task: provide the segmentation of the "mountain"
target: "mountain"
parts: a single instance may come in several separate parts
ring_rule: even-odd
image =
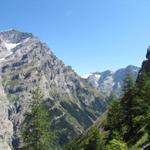
[[[126,77],[125,83],[124,92],[120,98],[115,97],[113,103],[109,106],[108,110],[104,112],[97,121],[81,135],[77,138],[67,145],[65,150],[77,150],[75,149],[84,150],[110,150],[114,149],[115,150],[149,150],[150,148],[150,91],[150,47],[147,49],[146,60],[143,61],[142,66],[138,74],[136,82],[129,75],[127,79]]]
[[[121,94],[121,90],[123,85],[123,82],[127,75],[130,73],[134,80],[138,79],[137,78],[138,73],[140,69],[141,68],[134,66],[130,65],[125,68],[120,69],[114,72],[113,72],[109,70],[102,72],[97,72],[90,74],[87,78],[90,83],[96,88],[98,88],[100,92],[104,93],[105,95],[109,96],[112,92],[119,96]]]
[[[4,31],[6,32],[0,32],[0,114],[1,118],[0,123],[0,149],[4,150],[9,150],[13,148],[18,149],[21,145],[21,131],[22,123],[25,118],[24,114],[30,111],[30,105],[32,101],[32,92],[36,87],[40,87],[44,95],[44,102],[48,108],[49,113],[51,120],[51,128],[54,130],[60,129],[65,130],[58,136],[58,144],[62,145],[66,143],[76,136],[80,134],[87,128],[105,111],[106,107],[105,100],[103,96],[99,94],[98,90],[93,87],[86,79],[83,79],[75,73],[71,67],[65,64],[54,55],[52,51],[48,48],[46,44],[41,42],[39,39],[30,33],[25,33],[14,30]]]

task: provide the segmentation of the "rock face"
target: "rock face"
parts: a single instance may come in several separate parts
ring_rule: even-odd
[[[11,121],[9,119],[8,112],[9,106],[9,102],[7,98],[5,92],[4,94],[4,89],[3,89],[1,77],[0,78],[0,149],[3,150],[10,150],[11,146],[11,139],[13,135],[13,125]]]
[[[149,73],[150,71],[150,45],[147,50],[146,58],[147,59],[143,61],[142,66],[140,70],[138,75],[137,82],[138,82],[140,78],[142,73],[144,72],[145,73]]]
[[[112,92],[119,96],[121,94],[121,90],[123,83],[124,80],[126,76],[130,73],[135,81],[137,78],[138,73],[140,68],[135,66],[131,66],[131,65],[124,68],[120,69],[114,72],[113,72],[109,70],[105,71],[100,73],[100,72],[93,73],[90,75],[89,75],[87,79],[88,79],[91,84],[95,87],[99,89],[99,91],[104,93],[105,95],[109,96]]]
[[[144,71],[149,72],[150,70],[150,46],[147,50],[146,58],[145,62],[144,60],[142,66],[141,71]]]
[[[54,55],[52,51],[48,48],[46,44],[42,43],[40,40],[29,33],[24,33],[14,30],[9,31],[0,33],[0,78],[1,76],[0,92],[3,96],[0,99],[0,115],[2,118],[0,121],[0,141],[0,149],[4,150],[11,149],[12,144],[15,149],[21,147],[20,138],[21,140],[20,132],[21,124],[24,119],[24,114],[30,110],[31,97],[31,93],[33,89],[37,86],[39,86],[43,92],[45,97],[45,102],[48,107],[51,118],[51,126],[54,130],[60,128],[65,130],[65,132],[61,133],[57,142],[62,145],[66,143],[71,139],[77,135],[81,133],[87,128],[96,120],[99,115],[105,111],[105,103],[104,99],[94,87],[86,80],[81,78],[73,71],[71,67],[66,65]],[[3,146],[7,147],[9,148],[1,148]],[[4,131],[4,127],[6,131]]]

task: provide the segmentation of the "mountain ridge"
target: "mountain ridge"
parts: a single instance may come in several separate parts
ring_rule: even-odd
[[[20,128],[25,116],[23,115],[30,110],[30,104],[32,100],[32,91],[35,87],[39,86],[43,92],[45,100],[44,101],[48,107],[49,113],[52,119],[51,122],[51,129],[57,130],[58,128],[65,129],[65,132],[60,135],[57,142],[58,144],[62,145],[66,143],[74,137],[80,134],[87,128],[105,111],[106,107],[105,98],[86,80],[77,75],[70,66],[66,65],[60,60],[56,57],[46,44],[41,42],[38,38],[29,33],[20,32],[16,30],[9,30],[11,31],[0,32],[0,54],[1,58],[0,65],[0,77],[1,79],[0,86],[4,93],[6,99],[5,102],[6,102],[4,116],[6,116],[5,122],[0,121],[0,132],[2,136],[0,138],[0,148],[5,146],[9,147],[5,150],[9,150],[12,148],[17,149],[21,148],[22,144],[21,139],[21,132]],[[2,122],[8,129],[7,134],[3,135],[2,130]],[[4,98],[1,96],[0,101],[3,103]],[[13,126],[7,126],[9,121]],[[2,108],[0,108],[0,112],[3,112]]]
[[[121,89],[123,85],[124,80],[128,74],[132,74],[131,75],[135,81],[138,75],[138,73],[140,69],[139,67],[131,65],[126,66],[128,67],[117,69],[119,70],[114,71],[108,70],[101,72],[96,72],[92,73],[85,78],[88,79],[88,80],[94,87],[100,89],[98,90],[108,96],[112,93],[114,93],[119,96],[121,95]]]

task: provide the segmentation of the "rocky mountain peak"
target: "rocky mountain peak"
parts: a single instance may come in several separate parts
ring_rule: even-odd
[[[12,30],[4,31],[0,32],[0,39],[6,42],[7,43],[19,43],[28,38],[32,38],[33,36],[31,33],[23,32],[18,31],[14,29],[10,29]]]

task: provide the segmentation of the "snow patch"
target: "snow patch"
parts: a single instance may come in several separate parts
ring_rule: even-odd
[[[139,68],[135,68],[134,67],[133,72],[138,72]]]
[[[4,42],[5,45],[8,51],[10,51],[14,48],[20,44],[21,43],[8,43]]]
[[[112,87],[117,83],[113,82],[112,85]]]
[[[95,74],[95,77],[99,80],[101,76],[100,74]]]
[[[12,55],[12,53],[14,52],[10,51],[21,43],[7,43],[4,41],[3,41],[7,50],[7,54],[2,58],[1,57],[0,62],[4,61],[6,58],[7,57],[11,55]]]
[[[5,58],[1,58],[0,61],[0,62],[4,60],[5,60]]]
[[[121,88],[121,85],[119,81],[117,84],[118,88]]]
[[[91,72],[90,74],[81,75],[81,76],[83,79],[87,79],[91,74],[92,76]]]

